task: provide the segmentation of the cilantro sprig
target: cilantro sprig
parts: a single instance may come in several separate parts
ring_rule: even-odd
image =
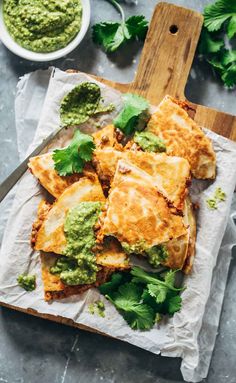
[[[112,52],[116,51],[119,47],[132,40],[144,40],[148,29],[148,22],[144,16],[140,15],[132,16],[127,19],[125,17],[123,9],[120,5],[116,0],[108,0],[120,13],[122,18],[121,22],[102,22],[94,25],[92,34],[93,40],[95,43],[103,47],[106,52]]]
[[[82,133],[79,129],[75,131],[72,141],[66,148],[60,149],[55,149],[52,156],[54,163],[54,167],[57,172],[60,176],[64,176],[82,172],[83,169],[86,162],[91,160],[93,151],[95,147],[92,136]]]
[[[110,281],[100,286],[100,291],[113,304],[130,326],[132,329],[147,330],[152,328],[156,322],[157,314],[165,314],[172,315],[181,309],[181,304],[182,300],[178,293],[184,288],[175,288],[175,277],[177,270],[172,270],[168,272],[163,276],[156,273],[149,273],[138,267],[133,267],[130,273],[114,273]]]
[[[118,115],[113,121],[115,127],[120,129],[124,133],[127,135],[130,135],[136,131],[134,130],[142,130],[145,126],[150,117],[149,109],[149,105],[148,101],[144,98],[135,94],[128,93],[123,95],[122,99],[123,101],[123,107],[121,111]]]
[[[216,0],[215,3],[206,6],[204,10],[204,27],[202,31],[199,47],[199,53],[203,55],[204,59],[210,64],[215,72],[220,76],[226,87],[231,88],[236,85],[236,50],[228,48],[230,41],[236,34],[236,5],[235,1],[229,0]],[[224,42],[228,39],[227,43]]]

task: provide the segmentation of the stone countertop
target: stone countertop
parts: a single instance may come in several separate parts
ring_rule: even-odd
[[[95,383],[99,382],[108,383],[174,383],[183,382],[180,371],[180,359],[159,357],[125,343],[25,315],[5,308],[0,308],[0,382],[13,383]],[[124,48],[120,53],[109,57],[91,42],[91,31],[90,29],[81,45],[73,52],[66,57],[51,63],[35,63],[24,60],[11,53],[0,42],[0,144],[2,157],[0,171],[0,182],[19,164],[14,117],[14,100],[18,78],[26,73],[40,68],[44,69],[51,65],[57,66],[61,69],[76,69],[122,82],[130,82],[134,76],[141,49],[140,44],[134,44],[128,49]],[[236,332],[235,328],[236,316],[236,258],[233,256],[230,270],[218,335],[207,382],[212,383],[236,383]],[[226,90],[207,66],[195,58],[186,89],[186,96],[189,100],[230,113],[235,114],[235,90]],[[104,0],[92,0],[92,24],[101,20],[118,19],[118,15],[111,5]],[[157,0],[139,0],[137,5],[124,6],[127,15],[135,13],[145,15],[149,20]],[[213,1],[205,0],[170,0],[169,2],[197,10],[201,12],[204,6]]]

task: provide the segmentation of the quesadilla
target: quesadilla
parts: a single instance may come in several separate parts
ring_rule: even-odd
[[[35,249],[47,252],[53,252],[59,254],[63,254],[66,246],[66,240],[64,232],[64,224],[67,212],[71,209],[77,206],[80,202],[91,201],[105,202],[105,198],[103,194],[101,186],[96,175],[91,173],[89,177],[84,177],[79,180],[66,189],[52,206],[42,224],[37,234],[35,242]]]
[[[108,268],[121,269],[126,269],[130,268],[129,259],[129,258],[122,248],[120,244],[114,237],[109,237],[111,238],[105,238],[100,250],[96,252],[96,261],[97,265],[104,266]]]
[[[122,146],[118,143],[117,138],[117,136],[114,125],[107,125],[107,126],[103,128],[92,134],[96,148],[98,148],[102,149],[108,147],[113,147],[122,148]]]
[[[74,174],[70,176],[64,176],[66,177],[59,176],[54,167],[54,162],[52,158],[52,153],[47,153],[34,157],[30,158],[28,165],[31,172],[38,180],[43,187],[53,196],[57,198],[63,193],[66,188],[72,184],[80,179],[86,173],[80,174]]]
[[[186,234],[187,230],[184,224],[181,216],[174,214],[168,204],[168,201],[155,186],[154,179],[149,174],[137,167],[127,161],[119,160],[117,166],[114,178],[108,199],[108,207],[101,231],[101,239],[104,236],[113,236],[117,238],[125,249],[132,252],[141,252],[180,236]]]
[[[206,136],[198,125],[189,117],[187,113],[178,101],[167,95],[159,105],[155,113],[151,117],[147,126],[146,130],[156,135],[160,138],[164,140],[166,146],[167,154],[171,156],[177,156],[185,158],[190,164],[192,174],[195,178],[204,179],[214,179],[216,174],[216,158],[211,141]]]
[[[94,154],[93,163],[96,168],[99,178],[107,184],[111,184],[114,176],[117,164],[120,159],[127,160],[134,165],[140,168],[153,177],[153,182],[161,191],[173,204],[176,208],[182,210],[183,208],[185,198],[188,192],[188,186],[190,182],[190,167],[188,161],[183,158],[167,156],[166,154],[157,154],[138,151],[118,151],[111,148],[107,148],[103,150],[97,149]]]
[[[41,260],[42,276],[44,288],[44,295],[45,301],[49,301],[55,299],[62,299],[76,294],[80,294],[93,287],[96,287],[106,282],[109,278],[113,270],[103,267],[101,267],[97,274],[97,278],[95,284],[90,284],[71,286],[65,285],[60,279],[59,275],[52,274],[49,269],[54,265],[57,258],[51,254],[41,253]]]
[[[183,235],[177,238],[171,240],[163,245],[164,245],[167,251],[168,255],[167,259],[162,264],[172,269],[183,269],[185,274],[189,274],[191,270],[193,262],[195,251],[196,229],[196,224],[191,202],[188,196],[184,203],[184,218],[183,216],[184,223],[188,231]]]
[[[183,270],[185,274],[189,274],[191,272],[193,264],[195,254],[196,232],[196,221],[195,216],[190,198],[186,198],[185,205],[185,210],[184,219],[185,223],[188,227],[189,234],[188,245],[188,250],[187,255],[183,269]]]

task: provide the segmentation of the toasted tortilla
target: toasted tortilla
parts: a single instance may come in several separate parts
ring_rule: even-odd
[[[37,236],[40,229],[43,223],[46,218],[48,213],[52,206],[52,205],[47,202],[45,199],[41,200],[38,206],[37,213],[37,217],[35,221],[33,222],[31,234],[31,244],[34,249],[35,245],[35,244],[37,240]]]
[[[103,128],[92,134],[96,148],[101,149],[108,147],[116,147],[122,149],[122,146],[118,143],[117,139],[114,125],[107,125],[107,126]]]
[[[101,238],[104,236],[115,236],[121,243],[125,243],[131,246],[144,243],[146,248],[150,248],[154,246],[178,237],[185,234],[187,230],[184,224],[181,216],[174,214],[168,204],[168,201],[154,185],[154,179],[147,173],[127,161],[119,160],[117,166],[111,189],[109,195],[107,212],[101,230]]]
[[[112,238],[106,238],[103,244],[102,243],[102,247],[101,251],[97,252],[96,255],[96,263],[99,265],[104,266],[108,268],[121,269],[126,269],[130,268],[129,259],[129,258],[126,253],[122,250],[122,248],[120,244],[116,239],[111,237]]]
[[[186,205],[185,212],[184,216],[185,224],[188,225],[189,235],[188,246],[188,250],[183,270],[185,274],[189,274],[191,272],[193,264],[195,254],[196,234],[197,236],[196,220],[192,204],[190,198],[186,198]]]
[[[113,179],[118,161],[121,159],[127,160],[153,177],[155,185],[163,192],[176,208],[182,210],[184,205],[184,201],[188,191],[187,187],[190,182],[190,167],[188,161],[183,158],[167,156],[166,154],[159,154],[136,151],[118,151],[111,148],[107,148],[103,150],[95,150],[93,162],[96,168],[99,178],[110,185]]]
[[[50,268],[54,265],[57,258],[54,254],[49,254],[41,253],[41,260],[42,276],[44,288],[44,295],[45,301],[47,301],[66,298],[72,295],[81,294],[85,291],[93,287],[96,287],[106,282],[109,278],[113,270],[110,268],[101,267],[97,274],[97,279],[94,284],[71,286],[66,285],[60,280],[59,276],[50,273]]]
[[[47,252],[53,252],[57,254],[63,254],[66,246],[66,240],[64,232],[64,224],[67,212],[72,208],[76,207],[80,202],[89,201],[94,201],[105,202],[105,198],[100,184],[96,175],[91,173],[90,177],[84,177],[67,188],[53,205],[49,211],[40,228],[37,235],[35,245],[35,249]]]
[[[70,176],[65,176],[63,177],[58,175],[58,174],[54,168],[54,162],[52,158],[52,153],[47,153],[34,157],[30,158],[28,166],[33,175],[37,178],[41,185],[53,196],[57,198],[63,193],[65,189],[75,182],[79,180],[80,178],[86,174],[85,172],[80,174],[74,174]]]
[[[195,178],[202,179],[214,179],[216,175],[216,158],[211,141],[206,136],[197,124],[189,117],[187,113],[178,101],[167,95],[159,105],[156,112],[152,115],[147,127],[147,130],[155,134],[164,140],[167,150],[167,154],[171,156],[177,156],[185,158],[189,161],[192,173]]]
[[[194,214],[191,201],[189,197],[187,197],[184,204],[184,217],[183,217],[185,225],[187,228],[187,233],[181,236],[166,243],[165,245],[169,255],[167,260],[163,264],[173,269],[183,269],[185,274],[190,274],[192,266],[195,253],[196,229],[195,215]]]

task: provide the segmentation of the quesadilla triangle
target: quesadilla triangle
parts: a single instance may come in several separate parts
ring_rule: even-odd
[[[188,227],[189,234],[188,249],[187,256],[184,265],[183,270],[185,274],[189,274],[191,272],[194,260],[195,253],[196,235],[197,235],[196,220],[192,204],[190,198],[186,198],[185,204],[184,217],[184,221],[185,223]]]
[[[73,286],[69,286],[63,283],[58,275],[52,274],[50,271],[51,267],[56,263],[57,257],[55,254],[51,254],[41,253],[40,256],[41,260],[42,276],[44,288],[44,295],[45,301],[49,301],[53,300],[66,298],[73,295],[77,294],[81,294],[92,287],[96,287],[106,282],[109,278],[113,270],[105,267],[100,267],[100,269],[97,273],[96,282],[92,284],[79,285]]]
[[[54,167],[54,162],[52,158],[52,153],[48,153],[33,157],[29,161],[28,166],[31,172],[38,180],[43,187],[53,196],[57,198],[63,193],[66,188],[87,174],[93,172],[91,168],[86,165],[83,173],[79,174],[74,174],[70,176],[59,176]]]
[[[168,201],[155,186],[153,178],[147,173],[127,161],[119,160],[117,166],[111,189],[109,194],[107,211],[102,226],[99,238],[101,239],[105,236],[113,236],[118,239],[127,253],[141,253],[155,246],[186,234],[187,230],[184,224],[181,216],[174,214],[172,210],[169,206]]]
[[[96,148],[100,148],[100,149],[108,147],[116,147],[122,149],[122,145],[118,143],[117,137],[114,125],[108,125],[103,128],[92,134]]]
[[[105,198],[101,186],[96,175],[97,174],[90,174],[89,177],[83,177],[65,190],[52,206],[37,233],[35,241],[35,249],[47,252],[53,252],[57,254],[64,254],[66,243],[66,239],[64,231],[64,225],[67,213],[71,209],[75,208],[79,203],[92,201],[93,202],[98,202],[105,203]]]
[[[101,250],[96,253],[96,261],[97,265],[104,266],[108,268],[121,269],[126,269],[130,268],[129,259],[129,258],[122,248],[119,242],[113,237],[106,237],[102,245]]]
[[[190,173],[190,167],[188,161],[183,158],[168,156],[165,154],[157,154],[139,151],[125,151],[121,152],[113,149],[114,148],[107,148],[103,150],[95,150],[93,161],[100,179],[110,185],[114,176],[117,164],[120,159],[127,160],[134,165],[138,167],[153,177],[153,182],[158,188],[173,204],[177,209],[182,210],[184,206],[184,201],[188,191],[188,186],[191,180]]]
[[[163,245],[166,250],[166,259],[161,263],[166,266],[172,269],[183,269],[185,274],[189,274],[191,271],[194,257],[195,253],[196,229],[196,223],[191,201],[189,197],[187,197],[184,203],[184,215],[183,219],[186,227],[187,227],[187,233],[177,238],[171,240]]]
[[[214,179],[216,175],[216,158],[211,141],[206,136],[198,125],[188,115],[182,106],[182,103],[167,95],[159,105],[155,113],[151,117],[146,130],[156,135],[164,140],[168,155],[183,157],[189,161],[192,173],[195,178],[202,179]]]

